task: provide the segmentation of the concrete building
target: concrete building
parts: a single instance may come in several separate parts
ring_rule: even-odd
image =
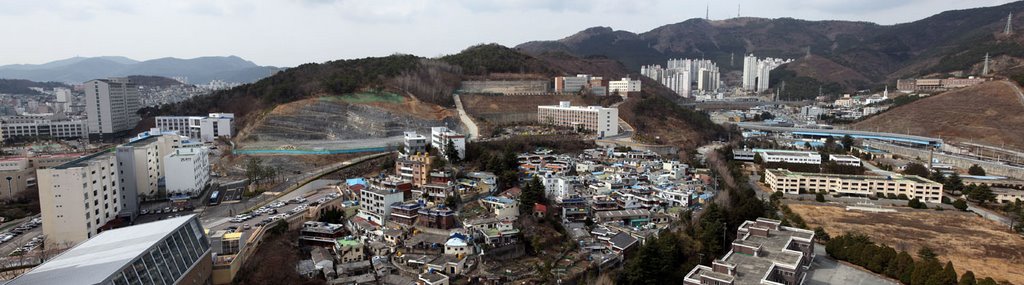
[[[589,75],[580,74],[574,77],[559,76],[554,78],[554,92],[559,93],[578,93],[589,87],[590,81]]]
[[[13,200],[19,197],[29,188],[36,185],[35,169],[31,166],[29,159],[21,157],[22,158],[12,158],[0,159],[0,200]]]
[[[91,136],[107,138],[123,136],[136,125],[140,118],[137,112],[141,107],[139,91],[135,83],[126,78],[93,79],[85,82],[83,88],[85,92],[86,111],[88,124],[87,128]]]
[[[443,156],[447,157],[447,145],[450,141],[458,153],[458,157],[461,159],[465,158],[466,139],[465,135],[456,132],[445,127],[431,127],[431,146],[439,152]]]
[[[766,169],[765,174],[765,182],[773,191],[781,191],[787,194],[810,193],[825,191],[833,195],[843,195],[867,197],[880,195],[891,196],[904,195],[910,199],[919,199],[923,202],[934,203],[940,203],[942,195],[942,184],[913,175],[905,175],[892,177],[880,176],[826,174],[793,172],[782,169]]]
[[[479,93],[492,94],[515,95],[543,95],[548,93],[549,89],[550,81],[544,80],[511,80],[507,81],[493,80],[487,80],[483,81],[462,81],[459,91],[463,93]]]
[[[112,230],[103,233],[49,260],[37,267],[7,283],[11,285],[32,284],[46,284],[50,285],[77,284],[170,284],[192,285],[209,284],[211,280],[212,264],[210,244],[196,215],[180,217]]]
[[[428,143],[426,137],[418,134],[414,131],[404,132],[404,145],[405,155],[414,155],[418,153],[423,153],[427,152],[427,147],[426,147]]]
[[[205,142],[211,142],[219,137],[232,138],[232,126],[234,118],[234,114],[230,113],[211,113],[207,116],[161,116],[155,117],[155,127],[162,130],[175,131],[182,135]]]
[[[538,106],[538,122],[544,124],[550,124],[558,126],[577,128],[594,132],[601,136],[613,136],[618,134],[618,108],[608,108],[597,106],[571,106],[570,101],[562,101],[558,106]]]
[[[86,122],[81,120],[65,119],[56,119],[49,116],[13,116],[9,117],[0,118],[0,133],[3,133],[2,140],[12,140],[38,138],[67,139],[88,138],[88,131]]]
[[[763,162],[778,162],[802,164],[811,164],[820,165],[822,161],[819,153],[811,151],[776,150],[770,149],[755,149],[753,152],[761,156]]]
[[[944,91],[972,86],[983,83],[989,79],[970,76],[971,77],[965,78],[956,78],[952,77],[944,79],[899,79],[897,82],[897,90],[904,92],[917,92],[921,91],[926,92]]]
[[[395,169],[396,174],[404,180],[411,182],[412,185],[416,187],[420,187],[429,183],[429,174],[434,158],[427,153],[423,152],[424,153],[406,155],[405,157],[401,157],[396,160]]]
[[[129,195],[122,190],[117,159],[113,152],[105,151],[83,157],[56,167],[37,170],[41,215],[43,222],[43,234],[47,236],[46,243],[56,246],[74,244],[95,236],[103,225],[117,217],[119,212],[126,207],[125,199]]]
[[[712,262],[712,266],[698,265],[685,275],[683,284],[692,285],[715,284],[719,285],[746,284],[776,284],[793,285],[802,284],[814,258],[814,231],[781,226],[781,221],[759,218],[755,221],[746,221],[737,230],[737,239],[733,241],[730,251],[723,257]]]
[[[205,147],[194,147],[190,148],[180,148],[174,149],[172,153],[164,157],[164,163],[166,172],[165,179],[166,190],[168,197],[177,198],[191,198],[198,197],[205,188],[210,179],[210,173],[209,150]]]
[[[393,189],[379,189],[371,188],[360,191],[360,195],[358,216],[379,225],[384,225],[392,210],[391,205],[396,203],[400,203],[404,201],[404,193]]]
[[[622,78],[621,80],[615,81],[609,81],[608,86],[608,94],[618,94],[625,97],[628,93],[641,91],[641,80],[633,80],[629,78]]]
[[[134,199],[140,198],[147,199],[163,199],[160,194],[161,184],[165,177],[165,168],[164,159],[187,141],[176,134],[161,133],[155,130],[141,134],[133,140],[116,148],[116,154],[123,182],[121,186],[125,193],[134,193],[140,197],[128,197],[129,204],[137,204]],[[129,205],[127,209],[133,216],[137,210],[134,205]]]
[[[766,58],[758,58],[752,54],[751,54],[744,57],[744,62],[742,82],[742,86],[743,90],[750,92],[760,93],[768,90],[770,80],[769,76],[771,71],[781,65],[793,61],[790,59]]]
[[[841,155],[829,154],[829,161],[834,161],[839,165],[854,166],[858,167],[862,166],[862,162],[858,157],[850,155]]]

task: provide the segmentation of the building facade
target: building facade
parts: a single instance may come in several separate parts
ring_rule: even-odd
[[[608,86],[608,94],[618,94],[625,97],[628,93],[641,91],[641,80],[633,80],[629,78],[622,78],[621,80],[615,81],[609,81]]]
[[[404,193],[393,189],[375,189],[371,188],[360,191],[359,210],[358,215],[363,218],[380,225],[384,225],[386,220],[390,215],[392,209],[391,204],[400,203],[404,201]]]
[[[211,113],[207,116],[161,116],[155,117],[155,127],[162,130],[175,131],[182,135],[205,142],[211,142],[219,137],[232,138],[232,126],[234,118],[234,114],[230,113]]]
[[[178,198],[191,198],[198,197],[202,192],[210,180],[210,173],[209,150],[205,147],[193,147],[191,148],[178,148],[164,158],[166,172],[165,181],[167,195],[173,199]]]
[[[465,158],[466,139],[465,135],[456,132],[445,127],[433,127],[431,130],[431,146],[439,152],[443,156],[447,157],[447,145],[450,141],[458,153],[458,157],[461,159]]]
[[[35,172],[28,158],[10,158],[6,159],[0,159],[0,200],[13,200],[18,198],[31,187],[36,185],[36,179]]]
[[[562,101],[558,106],[538,106],[538,123],[547,124],[566,127],[579,128],[597,133],[600,136],[613,136],[618,134],[618,108],[606,108],[598,106],[571,106],[570,101]]]
[[[37,170],[41,215],[43,222],[43,234],[47,236],[46,242],[50,245],[67,245],[77,243],[95,236],[103,225],[117,217],[119,212],[125,208],[125,200],[126,192],[122,191],[118,163],[113,152],[99,152],[55,167]]]
[[[75,284],[91,284],[114,285],[145,284],[192,285],[211,284],[212,263],[211,246],[196,215],[189,215],[155,222],[111,230],[98,235],[51,259],[8,283],[13,285],[30,284],[48,284],[52,285]]]
[[[788,170],[778,169],[766,169],[765,174],[765,182],[773,191],[779,191],[789,194],[827,192],[834,195],[845,195],[866,197],[879,195],[890,196],[904,195],[910,199],[919,199],[923,202],[934,203],[941,203],[943,185],[939,183],[913,175],[907,175],[891,177],[883,176],[851,175],[826,174],[793,172]]]
[[[182,145],[185,140],[180,136],[173,134],[157,134],[142,135],[139,139],[116,147],[116,154],[124,182],[122,186],[126,193],[134,193],[143,198],[149,199],[166,198],[160,196],[161,181],[165,181],[165,170],[164,159]],[[135,210],[134,206],[127,209],[134,214]]]
[[[404,180],[411,182],[412,185],[416,187],[421,187],[429,182],[429,174],[434,158],[426,153],[421,153],[417,154],[413,154],[397,159],[395,165],[395,173]]]
[[[111,78],[86,81],[84,85],[88,130],[91,136],[105,137],[122,136],[135,127],[140,118],[137,112],[141,107],[139,91],[137,85],[127,78]]]
[[[721,285],[744,284],[774,284],[793,285],[802,284],[814,258],[815,236],[813,231],[782,226],[780,221],[761,218],[754,221],[745,221],[737,230],[737,238],[732,242],[730,251],[723,257],[712,262],[712,266],[698,265],[685,275],[683,285],[699,285],[710,284]]]
[[[87,123],[81,120],[56,119],[40,116],[16,116],[0,118],[0,132],[4,133],[3,140],[13,140],[33,138],[71,139],[88,138]]]

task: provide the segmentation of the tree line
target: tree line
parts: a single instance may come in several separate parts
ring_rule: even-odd
[[[933,251],[926,247],[920,249],[916,260],[906,251],[897,251],[893,248],[886,245],[878,245],[871,241],[869,237],[863,234],[851,233],[835,237],[826,242],[826,250],[831,257],[861,266],[870,271],[897,280],[904,284],[913,285],[947,285],[951,284],[970,285],[994,285],[999,284],[990,277],[978,280],[972,271],[966,271],[963,275],[958,275],[952,263],[947,261],[943,267]]]

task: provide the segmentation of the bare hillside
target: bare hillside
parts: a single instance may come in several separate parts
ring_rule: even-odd
[[[995,81],[968,88],[943,93],[896,108],[854,124],[855,129],[876,131],[881,131],[938,137],[949,140],[962,141],[971,141],[998,146],[1003,145],[1024,150],[1024,98],[1021,98],[1014,84],[1008,81]]]

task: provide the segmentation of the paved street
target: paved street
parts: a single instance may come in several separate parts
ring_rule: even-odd
[[[859,269],[839,262],[827,256],[824,245],[815,245],[815,256],[812,266],[813,271],[809,273],[804,283],[809,285],[830,284],[853,284],[857,285],[894,284],[899,284],[897,281],[865,271]]]

